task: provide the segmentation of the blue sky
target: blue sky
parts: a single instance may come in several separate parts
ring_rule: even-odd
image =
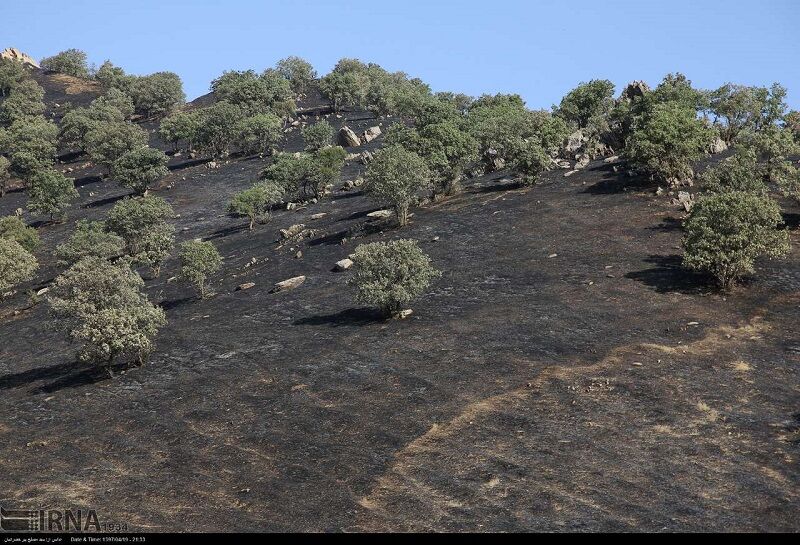
[[[682,71],[699,87],[714,88],[727,81],[762,86],[778,80],[789,89],[789,106],[800,110],[800,0],[656,1],[635,0],[459,1],[316,1],[196,0],[192,1],[4,0],[0,4],[0,48],[14,46],[38,58],[72,47],[85,50],[96,65],[107,59],[135,74],[169,70],[180,74],[190,99],[207,92],[209,81],[227,69],[265,68],[291,53],[308,59],[324,75],[340,57],[356,57],[422,78],[436,90],[453,90],[470,94],[518,92],[532,108],[550,107],[579,82],[608,77],[619,87],[636,78],[655,84],[668,72]]]

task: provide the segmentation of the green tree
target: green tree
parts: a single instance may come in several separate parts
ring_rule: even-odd
[[[39,171],[30,178],[30,184],[28,208],[35,213],[49,216],[52,221],[57,216],[62,216],[73,200],[78,197],[78,193],[74,186],[73,180],[54,170],[50,169]]]
[[[242,191],[234,195],[228,206],[228,210],[232,214],[249,218],[249,229],[253,230],[255,223],[265,223],[270,220],[271,208],[282,201],[283,197],[283,192],[282,188],[273,182],[266,181],[257,183],[250,188]]]
[[[0,124],[11,125],[16,121],[28,118],[41,116],[45,112],[44,95],[44,89],[32,79],[26,79],[15,85],[7,98],[0,103]]]
[[[149,267],[151,274],[154,278],[159,276],[162,264],[172,251],[175,244],[175,229],[173,225],[166,223],[158,223],[148,230],[139,242],[139,248],[137,253],[131,256],[133,265]]]
[[[180,77],[176,74],[171,72],[158,72],[149,75],[137,78],[133,80],[129,90],[137,111],[149,118],[154,117],[162,117],[169,114],[186,101]]]
[[[206,286],[207,278],[216,272],[221,268],[223,260],[213,243],[206,241],[188,241],[181,244],[179,255],[181,264],[179,274],[180,278],[194,285],[201,299],[207,296]]]
[[[163,310],[149,302],[143,291],[144,281],[124,263],[112,263],[97,257],[84,257],[55,279],[48,294],[48,302],[58,320],[57,324],[66,331],[69,338],[81,345],[79,356],[81,360],[104,366],[110,374],[115,359],[125,356],[138,359],[139,363],[144,363],[153,346],[153,339],[166,320]]]
[[[339,146],[331,146],[319,150],[310,156],[308,163],[308,167],[303,183],[304,195],[314,198],[321,198],[325,193],[328,186],[336,182],[340,178],[347,154],[343,148]]]
[[[207,151],[217,158],[229,152],[231,147],[239,136],[238,131],[241,121],[244,117],[244,111],[238,106],[226,101],[221,101],[199,111],[200,122],[197,134],[197,143],[200,148]]]
[[[387,316],[399,312],[403,307],[423,293],[428,287],[431,281],[442,274],[432,266],[430,259],[413,240],[402,239],[390,242],[377,242],[358,246],[353,254],[354,274],[348,283],[355,286],[357,290],[357,300],[362,303],[378,306]]]
[[[11,162],[4,156],[0,155],[0,197],[5,196],[11,176],[10,170]]]
[[[240,121],[238,129],[239,135],[239,146],[244,153],[250,154],[270,152],[274,146],[279,143],[283,136],[283,125],[282,120],[272,113],[267,112],[253,115]]]
[[[112,168],[112,173],[117,182],[124,187],[130,188],[138,195],[145,195],[150,185],[168,174],[167,159],[162,151],[148,147],[141,147],[127,152],[114,162]]]
[[[557,115],[580,128],[585,128],[589,126],[592,119],[607,116],[613,107],[614,84],[608,80],[592,80],[587,83],[582,83],[563,98],[557,110]]]
[[[41,245],[41,241],[37,231],[35,228],[27,226],[23,220],[17,214],[0,218],[0,239],[6,239],[13,240],[20,244],[26,251],[32,252]]]
[[[430,188],[430,172],[423,159],[413,152],[409,151],[398,145],[385,147],[375,154],[374,160],[368,165],[365,178],[365,191],[372,197],[380,201],[388,202],[393,206],[400,226],[405,226],[408,222],[408,215],[409,207],[416,197],[417,191]]]
[[[764,181],[765,176],[764,167],[758,161],[754,151],[746,148],[737,148],[734,155],[707,169],[699,178],[705,191],[712,193],[719,193],[732,191],[743,192],[751,192],[763,195],[768,194],[768,188]]]
[[[94,76],[96,80],[100,82],[106,89],[115,88],[126,93],[130,92],[133,82],[136,78],[135,76],[127,75],[123,69],[114,65],[110,60],[105,60],[97,70]]]
[[[683,265],[694,270],[707,271],[713,275],[723,289],[728,290],[741,276],[754,273],[754,260],[761,256],[777,257],[786,254],[789,249],[788,231],[778,228],[783,224],[779,206],[768,197],[747,191],[728,191],[700,198],[695,204],[685,225],[686,234],[683,241],[684,249]]]
[[[311,64],[302,58],[295,56],[290,56],[279,61],[276,66],[277,71],[289,82],[292,90],[295,94],[303,94],[309,91],[314,85],[317,76],[316,72]]]
[[[727,83],[709,94],[709,108],[719,121],[721,137],[729,144],[743,131],[759,131],[777,123],[785,115],[787,107],[784,101],[786,94],[786,89],[776,83],[770,88],[762,87],[754,87]]]
[[[127,198],[118,202],[109,210],[106,220],[106,226],[109,231],[122,237],[125,242],[128,255],[134,256],[142,252],[142,241],[146,240],[150,233],[163,229],[167,219],[173,218],[175,214],[173,208],[162,198],[152,195],[148,195],[143,197]]]
[[[319,87],[323,95],[330,100],[335,111],[339,111],[344,107],[353,107],[365,105],[370,85],[369,66],[356,59],[342,58],[337,64],[332,71],[320,80]]]
[[[305,146],[306,151],[316,151],[331,144],[334,134],[334,129],[327,121],[323,120],[303,128],[301,132]]]
[[[71,266],[85,257],[94,257],[108,261],[116,259],[124,255],[125,243],[122,237],[107,231],[104,221],[90,221],[83,219],[77,222],[75,230],[68,240],[56,247],[56,255],[60,266]]]
[[[93,161],[111,171],[115,162],[124,155],[133,150],[144,147],[147,143],[147,134],[140,126],[127,122],[105,122],[92,125],[86,134],[84,140],[85,150]]]
[[[38,264],[34,256],[24,248],[15,240],[4,238],[0,238],[0,298],[2,298],[3,294],[18,284],[31,280],[38,267]]]
[[[49,71],[61,73],[84,79],[89,78],[89,69],[87,61],[87,56],[85,52],[77,49],[68,49],[53,56],[42,59],[40,63],[41,68]]]
[[[193,145],[197,140],[200,129],[201,121],[201,114],[195,111],[189,112],[177,112],[162,120],[159,129],[159,135],[165,141],[173,144],[174,149],[178,150],[178,145],[180,141],[186,141],[188,144],[188,149],[192,149]]]
[[[55,158],[57,147],[58,129],[56,125],[41,116],[17,119],[8,129],[0,130],[0,147],[8,151],[11,172],[27,181],[36,173],[51,167]]]
[[[22,64],[10,59],[0,59],[0,96],[5,97],[22,81],[28,78],[28,74]]]
[[[262,179],[273,182],[287,194],[294,195],[299,191],[302,181],[307,175],[310,169],[310,158],[309,154],[301,154],[298,156],[288,153],[278,153],[271,165],[265,169],[261,176]]]
[[[677,102],[667,102],[657,105],[643,116],[641,123],[628,140],[624,153],[629,162],[638,169],[656,178],[673,184],[689,179],[693,176],[692,164],[703,156],[714,135],[714,131],[697,119],[695,111],[684,106]]]
[[[537,141],[529,141],[524,145],[515,158],[513,166],[516,171],[522,174],[522,183],[526,185],[534,185],[538,179],[539,175],[548,169],[551,162],[551,158]]]

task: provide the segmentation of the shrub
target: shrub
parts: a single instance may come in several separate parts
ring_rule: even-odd
[[[89,108],[100,109],[113,109],[117,111],[121,114],[121,120],[128,120],[135,112],[135,106],[131,97],[124,92],[116,88],[112,88],[105,91],[103,95],[92,101]]]
[[[180,278],[194,285],[200,297],[204,299],[207,295],[206,288],[206,283],[208,276],[218,271],[221,267],[223,259],[216,248],[211,242],[205,241],[188,241],[181,244],[179,256],[181,264],[179,274]]]
[[[283,135],[283,123],[277,116],[271,113],[260,113],[244,119],[239,124],[237,130],[239,134],[239,146],[244,153],[250,154],[270,152],[275,145],[279,143]]]
[[[36,173],[30,179],[30,184],[28,208],[35,213],[49,216],[52,221],[57,216],[63,216],[64,211],[74,199],[78,197],[78,193],[74,186],[73,180],[54,170],[48,169]]]
[[[125,114],[109,102],[100,103],[96,99],[88,108],[78,107],[70,110],[62,117],[59,137],[62,145],[66,147],[76,147],[82,149],[86,149],[86,136],[89,131],[103,124],[120,124],[125,122]]]
[[[175,229],[173,225],[166,223],[158,223],[148,230],[139,242],[138,252],[132,255],[132,264],[140,266],[145,266],[149,268],[153,278],[159,276],[162,263],[171,252],[174,247],[175,237]]]
[[[201,122],[201,114],[195,111],[191,112],[177,112],[162,120],[159,129],[159,134],[162,139],[173,144],[174,147],[177,151],[179,142],[183,140],[188,142],[188,148],[191,149],[198,138]]]
[[[156,231],[160,226],[165,225],[168,218],[174,217],[174,209],[162,198],[149,195],[143,197],[127,198],[118,202],[109,210],[106,220],[106,226],[109,231],[122,237],[125,242],[128,255],[134,256],[141,252],[141,242],[152,232]]]
[[[393,206],[400,226],[408,224],[408,210],[418,191],[430,187],[430,172],[423,159],[413,152],[409,151],[398,145],[385,147],[375,154],[374,160],[368,166],[365,178],[365,191],[371,196],[381,201],[387,201]]]
[[[743,131],[758,131],[774,124],[782,118],[786,110],[784,100],[787,90],[776,83],[769,89],[762,87],[753,87],[727,83],[710,94],[710,110],[718,119],[723,121],[720,129],[721,137],[730,144]]]
[[[126,75],[123,69],[114,65],[110,60],[105,60],[97,70],[94,76],[106,89],[115,88],[128,94],[136,77],[134,76]]]
[[[345,162],[346,154],[345,150],[339,146],[331,146],[319,150],[312,154],[307,164],[308,167],[303,184],[304,195],[315,198],[319,198],[324,195],[328,186],[335,183],[340,177]]]
[[[775,125],[770,125],[758,131],[744,131],[739,134],[736,140],[737,147],[750,149],[760,160],[764,161],[765,175],[768,180],[780,184],[784,183],[785,176],[790,176],[795,168],[788,156],[795,155],[800,147],[795,141],[789,129]]]
[[[235,215],[249,217],[249,229],[253,230],[255,223],[266,223],[270,218],[272,205],[273,206],[281,202],[283,197],[283,191],[278,185],[273,182],[259,182],[248,189],[237,193],[230,202],[228,208],[229,212]]]
[[[557,115],[580,128],[585,128],[589,126],[592,119],[607,116],[613,106],[614,84],[608,80],[592,80],[587,83],[582,83],[563,98],[557,110]]]
[[[4,97],[8,95],[19,83],[27,78],[28,74],[22,64],[13,60],[7,59],[0,59],[0,96]]]
[[[312,88],[317,77],[317,73],[309,62],[297,56],[290,56],[279,61],[276,66],[277,71],[289,82],[292,90],[295,94],[301,94],[305,93]]]
[[[227,101],[222,101],[199,111],[200,121],[197,133],[197,145],[217,157],[229,152],[230,148],[237,138],[239,125],[244,116],[243,109]]]
[[[42,69],[65,74],[80,78],[89,78],[89,71],[86,52],[76,49],[68,49],[53,56],[42,59],[40,65]]]
[[[302,181],[306,176],[310,168],[310,158],[308,154],[302,154],[296,157],[294,154],[286,153],[280,153],[275,156],[274,162],[263,171],[261,178],[273,182],[282,189],[284,193],[292,195],[296,194],[299,190]]]
[[[0,239],[6,239],[13,240],[20,244],[26,251],[32,252],[41,245],[41,241],[37,231],[35,228],[27,226],[23,220],[17,214],[0,218]]]
[[[122,256],[124,252],[125,243],[122,237],[107,231],[104,222],[83,220],[77,222],[75,230],[67,241],[57,246],[55,251],[60,266],[71,266],[85,257],[95,257],[103,260],[110,261]]]
[[[138,78],[133,80],[129,90],[137,111],[148,117],[160,117],[168,114],[185,102],[185,95],[183,91],[182,82],[179,76],[171,72],[159,72]]]
[[[367,65],[356,59],[349,59],[343,58],[337,64],[332,71],[320,80],[319,87],[323,95],[330,100],[335,111],[339,111],[344,107],[353,107],[365,104],[370,82]]]
[[[167,159],[162,151],[148,147],[142,147],[127,152],[114,162],[112,168],[113,176],[120,185],[132,189],[138,196],[146,193],[150,185],[168,174]]]
[[[81,360],[105,366],[109,373],[116,358],[122,356],[135,357],[142,364],[152,349],[152,339],[166,322],[163,310],[149,302],[142,290],[144,284],[141,277],[124,264],[114,264],[96,257],[84,257],[54,280],[47,300],[58,320],[58,325],[66,331],[70,339],[81,344],[79,355]]]
[[[0,106],[0,124],[10,125],[16,121],[28,118],[41,116],[45,112],[44,95],[44,89],[31,79],[26,79],[15,85],[8,97],[4,99]]]
[[[432,280],[442,274],[431,265],[431,260],[413,240],[402,239],[390,242],[377,242],[358,246],[352,256],[355,265],[354,274],[348,283],[355,286],[357,290],[357,300],[363,303],[378,306],[387,316],[396,313],[426,290]]]
[[[677,102],[667,102],[656,106],[644,116],[641,122],[627,142],[624,154],[633,166],[654,177],[674,184],[691,178],[693,174],[692,164],[704,155],[707,148],[714,135],[713,131],[696,118],[695,111],[684,106]]]
[[[479,152],[486,162],[486,170],[490,171],[498,169],[515,160],[516,156],[524,146],[525,140],[537,134],[536,117],[526,109],[523,100],[517,95],[487,95],[476,100],[470,108],[467,117],[468,129],[479,144]]]
[[[526,185],[532,185],[536,183],[540,174],[547,170],[552,161],[550,157],[537,141],[526,142],[515,158],[513,166],[516,171],[522,174],[522,183]]]
[[[259,75],[251,70],[241,72],[235,71],[225,72],[211,83],[211,89],[218,101],[225,101],[242,108],[248,114],[263,113],[274,107],[278,103],[292,100],[292,93],[290,83],[280,74],[270,69]]]
[[[56,154],[57,146],[58,129],[55,124],[40,116],[18,119],[6,130],[0,132],[0,141],[2,146],[9,151],[10,171],[28,181],[33,174],[51,167]]]
[[[94,162],[110,171],[117,160],[130,151],[144,147],[147,143],[147,133],[137,125],[127,122],[103,122],[92,125],[86,134],[84,140],[85,150]]]
[[[0,237],[0,298],[2,298],[3,294],[17,285],[32,279],[38,267],[35,257],[16,241],[11,239]]]
[[[5,196],[11,176],[10,172],[11,162],[4,156],[0,155],[0,197]]]
[[[709,192],[718,193],[733,191],[746,191],[766,195],[768,189],[764,181],[765,174],[763,166],[759,164],[755,153],[751,149],[739,148],[734,155],[707,169],[700,177],[704,189]]]
[[[686,267],[711,273],[722,288],[727,290],[744,275],[754,273],[754,260],[761,256],[777,257],[786,254],[789,248],[788,232],[777,227],[783,224],[779,206],[769,198],[752,192],[729,191],[700,198],[692,208],[691,214],[685,224],[686,234],[683,241],[685,252],[683,262]]]
[[[303,128],[301,132],[305,145],[306,151],[316,151],[331,144],[334,134],[334,129],[327,121],[323,120]]]

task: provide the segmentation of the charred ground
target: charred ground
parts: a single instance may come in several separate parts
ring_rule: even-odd
[[[270,223],[249,233],[245,221],[224,214],[229,197],[253,182],[266,160],[238,157],[214,170],[185,157],[173,157],[170,174],[153,190],[174,205],[179,240],[212,239],[225,259],[224,271],[213,280],[216,297],[198,302],[189,288],[171,281],[177,263],[168,260],[160,277],[147,281],[148,296],[166,309],[169,324],[159,334],[150,363],[113,378],[75,363],[74,349],[50,328],[46,304],[28,305],[23,294],[4,302],[0,311],[0,389],[2,393],[0,504],[98,509],[101,520],[128,523],[132,530],[799,530],[800,340],[796,336],[800,281],[797,248],[784,260],[759,263],[760,276],[727,297],[713,290],[708,280],[680,268],[682,212],[641,181],[619,175],[600,160],[570,178],[551,170],[535,188],[520,188],[500,174],[471,180],[461,195],[415,210],[411,225],[399,231],[365,215],[378,207],[359,192],[337,190],[328,199],[298,210],[277,212]],[[407,321],[385,321],[355,303],[344,274],[330,270],[359,243],[400,237],[417,239],[443,274]],[[86,158],[64,156],[81,196],[65,224],[41,224],[39,289],[59,273],[50,253],[81,217],[101,218],[126,191],[84,166]],[[92,92],[40,74],[49,102],[88,102]],[[277,230],[299,223],[316,230],[311,238],[280,244]],[[360,130],[380,122],[363,111],[328,120]],[[306,274],[306,284],[291,292],[270,294],[274,282]],[[16,190],[0,200],[3,216],[25,205],[26,194]],[[363,166],[350,160],[341,179],[354,179]],[[287,150],[301,149],[297,129],[287,136]],[[235,291],[244,281],[256,283],[249,291]]]

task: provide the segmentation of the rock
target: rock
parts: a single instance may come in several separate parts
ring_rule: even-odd
[[[346,258],[336,262],[335,269],[338,273],[346,270],[352,267],[353,263],[352,259]]]
[[[48,287],[44,287],[36,292],[36,295],[39,296],[43,295],[49,292],[49,288]]]
[[[396,313],[395,318],[398,319],[405,319],[412,315],[414,310],[410,309],[405,309]]]
[[[347,191],[354,188],[355,186],[354,182],[352,180],[349,180],[345,181],[341,189]]]
[[[346,155],[345,159],[346,161],[350,161],[358,159],[360,156],[360,154],[358,153],[350,153]]]
[[[340,129],[339,134],[340,139],[347,147],[353,147],[361,145],[361,141],[353,130],[346,126],[344,126]]]
[[[206,164],[206,168],[211,169],[215,169],[219,168],[220,165],[215,161],[211,161]]]
[[[392,211],[387,209],[382,209],[384,210],[379,210],[371,212],[367,214],[367,217],[374,218],[388,218],[392,216],[393,212]]]
[[[583,131],[579,129],[567,137],[563,145],[563,151],[568,155],[572,155],[581,149],[586,139],[586,137],[583,132]]]
[[[685,191],[679,191],[677,199],[673,200],[673,203],[677,205],[683,206],[686,212],[690,212],[694,201],[692,196],[689,192]]]
[[[620,157],[618,155],[614,155],[604,159],[603,162],[607,164],[614,163],[616,163],[620,161]]]
[[[291,290],[296,288],[303,284],[306,280],[306,276],[297,276],[276,283],[270,293],[276,293],[278,292]]]
[[[373,126],[368,129],[363,133],[362,138],[365,143],[369,143],[380,135],[382,134],[381,128],[378,126]]]
[[[360,154],[360,160],[362,164],[366,165],[370,163],[373,159],[373,155],[370,151],[365,151]]]
[[[711,144],[708,149],[709,153],[713,154],[717,154],[727,150],[729,146],[718,136]]]
[[[322,218],[326,216],[328,214],[323,212],[321,213],[316,213],[309,216],[309,219],[313,220],[317,220]]]
[[[37,68],[41,68],[37,61],[28,55],[13,47],[9,47],[0,52],[0,58],[14,61]]]
[[[564,174],[564,177],[568,177],[578,172],[578,170],[570,170]]]
[[[660,196],[664,194],[664,190],[660,186],[656,189],[655,194],[658,196]]]
[[[590,159],[588,155],[584,153],[580,155],[579,156],[573,170],[579,170],[584,168],[590,163]]]
[[[237,286],[236,291],[241,291],[249,289],[255,286],[255,283],[251,282],[246,282],[248,283],[244,283]]]
[[[303,256],[303,254],[301,250],[298,250],[295,255],[296,260],[297,259],[301,259]]]
[[[486,162],[488,163],[490,171],[495,171],[502,170],[505,166],[505,161],[498,153],[495,149],[489,148],[485,155]]]
[[[622,92],[620,98],[621,100],[632,101],[633,99],[642,97],[649,91],[649,87],[646,82],[642,81],[633,81],[626,86]]]
[[[302,232],[305,228],[305,224],[296,224],[285,229],[281,229],[280,232],[282,238],[285,239],[293,238]]]

